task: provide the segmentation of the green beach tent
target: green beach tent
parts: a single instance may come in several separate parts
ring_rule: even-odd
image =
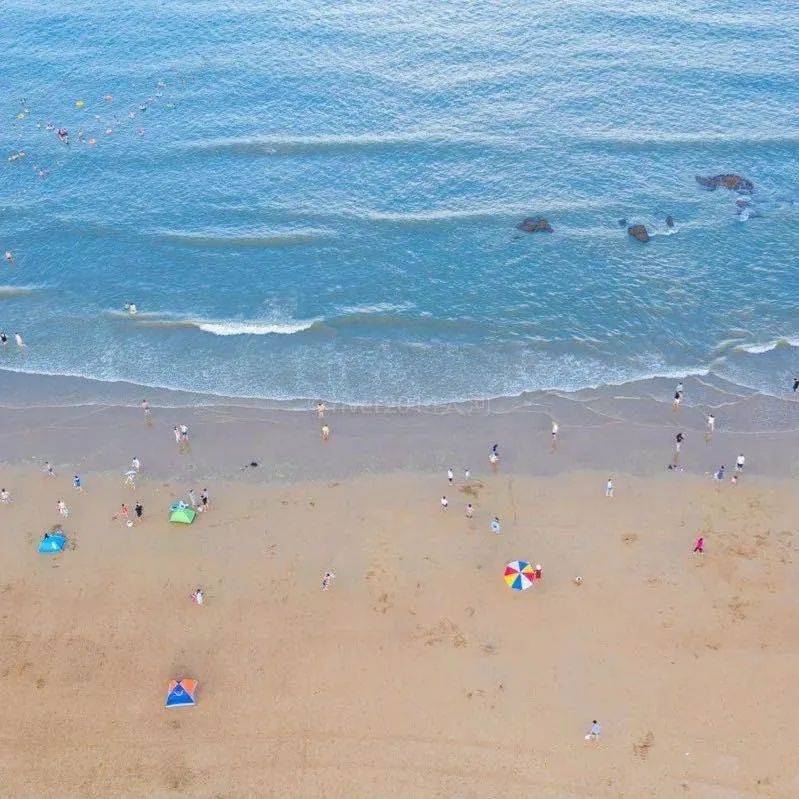
[[[170,509],[170,522],[186,524],[191,524],[194,520],[196,516],[196,511],[189,507],[184,507],[177,505],[173,505]]]

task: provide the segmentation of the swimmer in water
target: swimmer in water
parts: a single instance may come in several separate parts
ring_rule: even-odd
[[[0,344],[5,347],[6,346],[8,342],[8,338],[6,333],[4,332],[0,332]]]
[[[125,303],[124,310],[130,315],[137,315],[137,307],[135,303]]]
[[[8,263],[13,263],[14,259],[13,253],[10,251],[5,251],[4,255],[5,259]]]
[[[19,348],[24,348],[27,346],[26,345],[23,340],[21,334],[17,332],[17,333],[14,334],[16,343]]]

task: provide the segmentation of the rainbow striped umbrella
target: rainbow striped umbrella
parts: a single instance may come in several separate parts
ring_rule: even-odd
[[[512,589],[518,591],[522,591],[526,590],[532,586],[535,579],[535,570],[531,564],[525,561],[520,561],[516,560],[507,564],[504,574],[504,578],[507,585]]]

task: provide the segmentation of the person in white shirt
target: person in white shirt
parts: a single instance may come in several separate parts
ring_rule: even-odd
[[[740,453],[736,460],[735,470],[740,473],[743,469],[745,464],[745,456]]]
[[[454,473],[452,467],[449,467],[447,471],[447,478],[449,483],[452,484],[453,482],[454,477]]]
[[[614,486],[612,478],[609,477],[606,484],[605,493],[606,497],[612,498],[614,494]]]
[[[446,496],[442,496],[440,502],[442,509],[446,509],[448,506],[448,501]]]

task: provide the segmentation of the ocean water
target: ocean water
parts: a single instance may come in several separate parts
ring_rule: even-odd
[[[653,376],[710,372],[765,392],[782,394],[799,368],[799,4],[778,0],[761,9],[741,0],[522,3],[382,2],[94,2],[7,0],[0,29],[0,250],[12,250],[15,263],[0,265],[0,329],[23,332],[29,348],[0,351],[0,368],[133,382],[224,395],[281,399],[318,397],[354,403],[438,402],[510,395],[537,389],[569,390]],[[734,192],[702,190],[694,176],[736,172],[755,182],[750,208],[740,213]],[[555,232],[524,235],[514,227],[527,215],[546,216]],[[629,238],[619,219],[646,224],[653,236],[646,245]],[[122,312],[125,301],[138,304],[136,318]]]

